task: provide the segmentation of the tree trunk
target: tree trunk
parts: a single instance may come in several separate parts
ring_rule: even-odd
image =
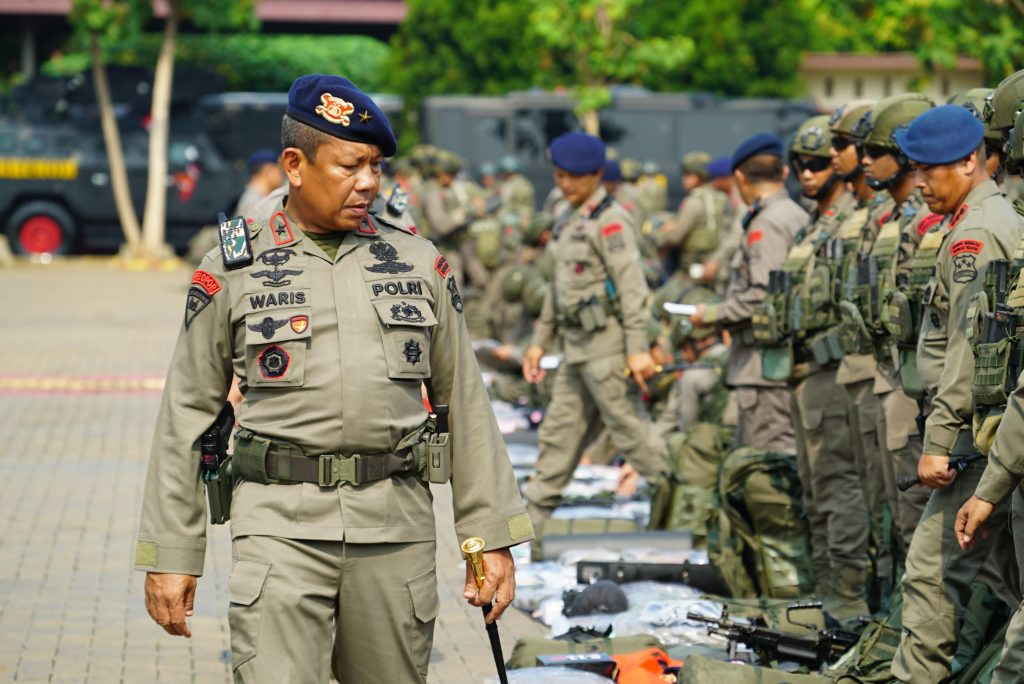
[[[149,134],[148,177],[146,201],[143,222],[143,252],[146,258],[157,259],[168,257],[171,251],[165,243],[167,182],[170,103],[172,89],[175,51],[179,14],[177,3],[172,0],[169,4],[169,10],[165,25],[163,39],[155,70],[153,88]]]
[[[134,258],[140,256],[140,229],[136,212],[132,202],[122,145],[112,103],[105,67],[102,61],[102,54],[97,37],[93,34],[90,40],[90,48],[93,78],[109,166],[110,180],[116,207],[130,256]]]

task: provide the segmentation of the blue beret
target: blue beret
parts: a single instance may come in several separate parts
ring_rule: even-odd
[[[619,182],[623,180],[623,176],[620,163],[618,159],[606,160],[604,167],[603,180],[611,182]]]
[[[397,141],[388,120],[377,104],[350,81],[338,76],[319,74],[299,76],[292,84],[288,94],[287,114],[297,120],[340,139],[376,145],[387,158],[397,153]]]
[[[718,178],[730,176],[732,172],[731,165],[731,157],[727,156],[723,156],[713,159],[708,166],[708,174],[709,178]]]
[[[595,136],[580,132],[570,132],[561,135],[551,142],[550,151],[553,164],[557,167],[571,173],[584,175],[595,173],[605,165],[605,144]]]
[[[247,163],[248,167],[254,169],[264,164],[277,163],[279,155],[276,151],[266,148],[255,151],[248,158]]]
[[[981,145],[984,134],[984,125],[965,107],[958,105],[943,105],[921,113],[908,127],[897,129],[894,134],[895,142],[903,153],[912,161],[924,164],[947,164],[966,157]]]
[[[734,171],[746,160],[758,154],[767,154],[784,157],[784,146],[782,141],[778,136],[768,133],[759,133],[745,140],[737,147],[732,156],[730,166],[730,171]]]

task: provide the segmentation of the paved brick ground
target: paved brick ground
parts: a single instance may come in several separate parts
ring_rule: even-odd
[[[160,399],[159,390],[180,320],[189,270],[137,274],[114,269],[103,259],[76,259],[45,266],[24,265],[0,271],[0,319],[4,335],[0,366],[0,682],[103,683],[221,683],[230,681],[226,586],[231,561],[228,530],[212,527],[204,577],[200,580],[191,640],[168,637],[149,619],[142,602],[142,575],[131,570],[131,558],[151,431]],[[440,534],[438,565],[442,600],[431,664],[431,683],[476,684],[493,675],[493,665],[479,609],[466,605],[460,597],[464,575],[451,525],[450,493],[445,487],[435,492]],[[545,628],[512,608],[500,625],[507,654],[517,637],[543,635]]]

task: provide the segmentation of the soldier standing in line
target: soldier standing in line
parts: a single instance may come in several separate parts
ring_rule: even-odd
[[[931,211],[948,217],[933,275],[923,296],[925,308],[918,348],[918,369],[932,407],[925,426],[923,452],[917,470],[921,483],[933,491],[910,546],[903,586],[903,630],[900,645],[892,663],[892,674],[897,680],[911,682],[948,680],[958,637],[958,621],[970,596],[970,586],[997,539],[1004,539],[1006,520],[991,521],[989,538],[976,539],[972,549],[960,553],[953,527],[956,513],[974,492],[984,470],[983,463],[974,463],[959,474],[949,469],[950,458],[976,454],[972,425],[973,409],[971,389],[976,365],[968,336],[968,306],[978,293],[984,294],[985,275],[993,259],[1010,259],[1021,239],[1022,221],[989,177],[984,162],[983,125],[961,106],[947,104],[920,115],[909,127],[895,132],[896,143],[914,166],[918,186]],[[993,593],[1002,596],[1004,587],[992,587]]]
[[[800,182],[804,196],[816,203],[806,225],[802,226],[777,275],[790,283],[769,295],[767,307],[758,309],[754,316],[754,335],[762,344],[762,367],[765,379],[787,379],[792,393],[792,420],[796,438],[797,462],[812,541],[812,551],[818,590],[832,616],[841,620],[869,613],[865,602],[868,558],[869,518],[852,447],[848,401],[835,380],[842,353],[837,332],[839,317],[833,297],[832,276],[842,260],[837,251],[837,231],[857,203],[831,165],[831,137],[827,116],[816,116],[803,123],[796,132],[789,151],[789,161]],[[780,327],[779,314],[787,317],[789,325]]]
[[[667,466],[664,446],[642,404],[640,392],[656,369],[648,348],[647,311],[648,289],[641,269],[639,253],[628,215],[606,192],[600,181],[605,161],[605,146],[598,138],[574,131],[554,139],[550,149],[556,182],[573,211],[561,221],[554,237],[554,275],[523,364],[523,376],[530,382],[540,382],[545,375],[539,364],[542,355],[559,340],[565,357],[554,382],[553,395],[539,433],[540,451],[535,473],[525,491],[530,518],[536,525],[551,515],[583,454],[586,438],[602,423],[608,428],[615,447],[657,491],[665,491]]]
[[[533,184],[522,174],[522,166],[518,158],[514,155],[507,155],[500,160],[498,167],[499,179],[497,187],[501,202],[502,213],[515,213],[515,225],[522,229],[530,225],[535,209],[535,190]]]
[[[239,375],[245,400],[230,467],[234,485],[230,512],[233,560],[228,587],[233,670],[236,683],[327,682],[331,674],[344,683],[425,682],[438,606],[435,525],[428,482],[451,481],[458,539],[485,538],[487,578],[478,592],[469,563],[464,597],[477,607],[496,601],[488,620],[497,619],[514,598],[514,564],[508,548],[533,536],[461,315],[461,300],[449,266],[429,242],[367,212],[379,188],[381,160],[397,150],[393,132],[379,107],[347,79],[319,74],[299,77],[291,87],[282,127],[282,162],[290,187],[286,198],[262,202],[245,221],[225,226],[219,248],[207,254],[194,276],[158,419],[146,482],[135,559],[136,569],[144,571],[147,612],[170,634],[189,637],[197,579],[203,572],[207,522],[200,465],[200,440],[221,411],[232,374]],[[434,407],[451,406],[448,439],[423,407],[424,382]]]
[[[788,170],[783,161],[783,142],[772,134],[758,134],[741,143],[733,154],[731,165],[741,197],[751,208],[743,219],[744,238],[731,263],[729,287],[723,303],[698,306],[692,322],[696,326],[710,324],[729,330],[731,338],[728,384],[736,390],[739,413],[736,446],[756,446],[776,451],[796,453],[790,411],[790,393],[785,381],[769,381],[763,376],[760,353],[754,341],[751,318],[754,309],[764,300],[769,282],[769,273],[780,267],[797,231],[807,222],[807,212],[789,198],[784,185]]]

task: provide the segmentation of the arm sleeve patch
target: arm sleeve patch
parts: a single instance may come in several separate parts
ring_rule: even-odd
[[[191,284],[201,287],[210,297],[220,291],[222,287],[215,277],[203,270],[198,270],[194,273]]]
[[[763,239],[763,231],[759,230],[754,230],[749,233],[747,237],[747,242],[748,246],[753,245],[759,242]]]
[[[607,237],[616,233],[620,233],[623,227],[621,223],[614,223],[604,226],[601,230],[601,232],[604,237]]]
[[[982,251],[984,244],[982,241],[966,239],[955,242],[950,246],[950,251],[953,256],[958,256],[965,253],[978,254]]]
[[[445,258],[440,254],[435,261],[434,268],[440,275],[442,279],[446,278],[449,274],[451,270],[449,265]]]

